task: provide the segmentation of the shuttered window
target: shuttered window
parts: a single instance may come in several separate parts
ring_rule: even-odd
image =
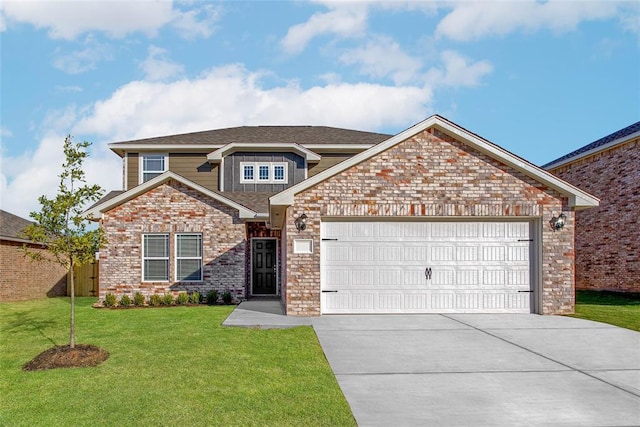
[[[145,234],[143,237],[143,281],[169,281],[169,234]]]
[[[176,252],[175,256],[176,262],[176,281],[202,281],[202,234],[185,234],[176,234]]]

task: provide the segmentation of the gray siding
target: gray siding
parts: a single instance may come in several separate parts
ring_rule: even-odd
[[[227,156],[224,160],[224,191],[249,192],[279,192],[300,182],[305,179],[305,161],[303,157],[294,153],[271,153],[249,152],[237,152]],[[240,184],[241,171],[241,162],[278,162],[287,164],[287,173],[288,179],[287,184],[262,184],[258,183]]]

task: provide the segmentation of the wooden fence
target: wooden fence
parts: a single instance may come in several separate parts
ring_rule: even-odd
[[[98,260],[94,262],[85,264],[81,266],[76,266],[74,269],[75,280],[74,284],[75,292],[75,296],[97,296],[99,291],[98,287],[99,281],[99,265]],[[70,295],[70,282],[68,278],[67,283],[67,295]]]

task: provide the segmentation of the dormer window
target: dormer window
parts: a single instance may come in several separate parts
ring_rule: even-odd
[[[160,175],[168,170],[168,156],[165,154],[159,154],[155,153],[153,154],[140,154],[140,183],[143,183]]]
[[[287,184],[287,163],[263,162],[241,162],[241,172],[240,183],[279,184]]]

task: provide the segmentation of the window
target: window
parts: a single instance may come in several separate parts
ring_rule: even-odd
[[[281,182],[285,181],[285,166],[283,165],[274,165],[273,168],[273,180],[276,181]]]
[[[141,183],[149,180],[161,174],[167,170],[167,164],[168,162],[167,155],[163,154],[140,154],[140,171]]]
[[[176,281],[202,281],[202,234],[176,234]]]
[[[269,181],[270,179],[270,169],[269,165],[259,165],[259,181]]]
[[[284,184],[287,183],[287,163],[274,163],[252,162],[241,162],[241,172],[240,183]],[[257,176],[253,173],[257,170]]]
[[[252,182],[254,179],[254,165],[245,165],[247,164],[243,165],[243,181],[247,181]]]
[[[143,237],[143,281],[169,281],[169,234],[145,234]]]

